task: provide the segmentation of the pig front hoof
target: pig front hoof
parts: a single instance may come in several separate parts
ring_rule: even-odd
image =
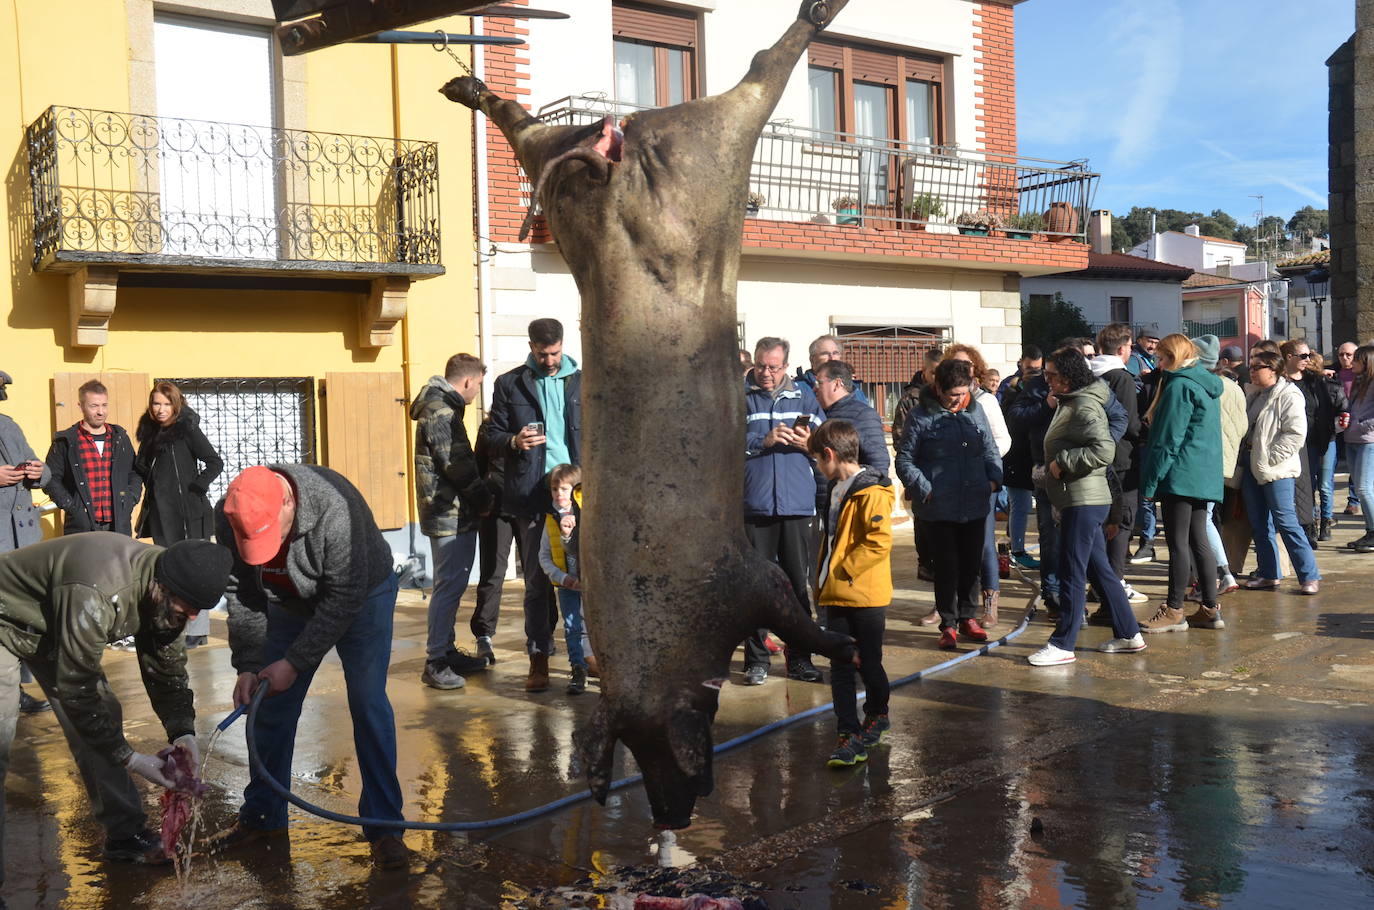
[[[471,76],[461,76],[450,80],[438,91],[450,100],[473,109],[479,109],[481,95],[488,89],[483,82]]]

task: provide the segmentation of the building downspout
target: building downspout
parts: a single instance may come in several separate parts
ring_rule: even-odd
[[[489,364],[494,356],[494,344],[487,312],[492,253],[483,252],[490,233],[488,156],[487,123],[473,113],[473,145],[474,199],[476,235],[474,243],[479,355],[483,362]],[[484,380],[479,419],[486,414],[486,405],[494,387],[495,373],[489,370]],[[485,51],[483,45],[473,45],[473,70],[479,79],[484,79]],[[479,36],[485,33],[483,20],[479,17],[472,17],[472,33]]]

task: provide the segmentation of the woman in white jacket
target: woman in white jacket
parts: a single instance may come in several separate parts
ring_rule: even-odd
[[[1240,458],[1244,472],[1242,490],[1252,528],[1258,566],[1255,574],[1242,585],[1251,590],[1274,590],[1279,586],[1280,568],[1273,535],[1277,529],[1297,573],[1301,594],[1318,594],[1320,577],[1313,550],[1297,518],[1294,501],[1295,480],[1301,473],[1301,452],[1306,443],[1307,427],[1305,400],[1299,388],[1281,376],[1282,358],[1274,352],[1253,352],[1249,361],[1251,386],[1247,396],[1249,431],[1243,443]]]

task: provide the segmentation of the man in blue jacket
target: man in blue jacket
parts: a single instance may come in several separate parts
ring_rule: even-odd
[[[497,378],[490,413],[489,443],[495,450],[507,450],[501,509],[516,518],[526,585],[524,601],[526,644],[531,663],[525,686],[528,692],[542,692],[549,688],[548,660],[553,648],[554,609],[553,588],[537,559],[544,528],[544,517],[552,505],[546,476],[558,464],[580,464],[581,374],[574,358],[563,353],[563,325],[554,318],[532,320],[528,328],[530,354],[525,363]]]
[[[811,460],[806,448],[811,430],[826,418],[811,390],[788,377],[789,342],[779,337],[764,337],[755,345],[755,367],[746,380],[745,532],[753,546],[767,558],[775,559],[788,577],[802,606],[809,610],[812,542],[816,489]],[[768,674],[770,659],[765,642],[766,630],[760,629],[746,641],[745,684],[762,685]],[[809,653],[791,652],[787,654],[788,676],[806,681],[821,681],[821,673],[811,662]]]

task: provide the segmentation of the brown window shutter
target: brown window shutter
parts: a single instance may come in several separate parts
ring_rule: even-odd
[[[908,56],[901,58],[901,63],[905,72],[906,78],[931,82],[943,82],[944,64],[939,58]]]
[[[853,67],[852,78],[857,81],[895,85],[899,82],[898,58],[892,54],[856,47],[853,51]]]
[[[814,66],[835,69],[843,69],[843,47],[827,42],[813,41],[809,49],[809,63]]]
[[[643,41],[655,44],[695,49],[699,44],[697,16],[639,4],[617,3],[612,6],[612,31],[614,37]]]

